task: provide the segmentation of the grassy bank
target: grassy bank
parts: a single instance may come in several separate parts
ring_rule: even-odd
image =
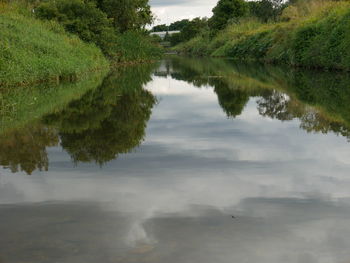
[[[17,8],[3,4],[0,8],[0,24],[1,28],[0,33],[0,86],[21,85],[50,80],[69,79],[75,79],[81,75],[94,70],[108,67],[109,63],[98,48],[91,44],[87,44],[76,37],[68,34],[57,24],[53,22],[44,23],[33,18],[24,11],[20,14]]]
[[[177,52],[206,56],[228,57],[237,59],[248,60],[260,60],[273,63],[283,63],[295,66],[300,66],[314,68],[320,68],[350,70],[350,2],[309,1],[307,4],[301,2],[298,4],[290,6],[283,11],[279,22],[271,23],[261,23],[256,20],[247,18],[243,19],[237,23],[230,25],[211,40],[206,33],[196,37],[185,43],[183,43],[174,48]]]
[[[112,19],[107,18],[105,14],[94,6],[79,0],[73,1],[65,1],[37,2],[41,5],[21,0],[7,1],[0,0],[0,86],[26,86],[46,82],[58,82],[62,80],[76,80],[93,71],[107,68],[111,65],[138,63],[161,58],[162,50],[146,33],[136,30],[132,30],[118,33],[111,25]],[[64,17],[65,13],[69,12],[70,16]]]

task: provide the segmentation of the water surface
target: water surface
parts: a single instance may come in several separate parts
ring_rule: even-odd
[[[103,82],[80,97],[27,123],[5,130],[0,137],[0,262],[60,262],[64,263],[111,262],[183,262],[224,263],[228,262],[345,263],[350,262],[350,159],[350,137],[350,77],[339,73],[302,71],[251,64],[240,64],[224,60],[202,60],[173,57],[155,64],[126,68],[110,74]]]

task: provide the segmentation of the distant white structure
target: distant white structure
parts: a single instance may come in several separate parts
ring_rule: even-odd
[[[157,35],[163,40],[165,37],[167,32],[168,32],[169,36],[170,35],[177,33],[180,33],[180,31],[163,31],[161,32],[153,32],[149,34],[152,35]]]

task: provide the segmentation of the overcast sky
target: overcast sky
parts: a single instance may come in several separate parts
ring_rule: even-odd
[[[168,24],[181,19],[189,18],[191,19],[199,16],[202,17],[206,16],[210,17],[212,14],[211,10],[216,4],[218,0],[150,0],[150,4],[152,8],[153,13],[155,14],[157,18],[154,25],[161,24]]]

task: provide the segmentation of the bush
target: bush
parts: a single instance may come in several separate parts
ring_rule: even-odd
[[[113,45],[116,41],[116,34],[112,24],[112,21],[107,18],[107,15],[100,10],[91,2],[84,2],[80,0],[59,0],[55,1],[43,2],[36,8],[35,13],[37,17],[41,19],[54,20],[58,21],[69,32],[78,35],[83,41],[94,43],[101,48],[104,53],[109,56],[113,56],[115,47]]]
[[[300,6],[305,6],[304,2],[288,7],[282,15],[284,22],[278,22],[264,24],[253,20],[241,20],[237,23],[230,25],[207,44],[207,48],[205,53],[215,56],[224,56],[239,59],[256,59],[268,62],[281,63],[286,63],[295,66],[300,66],[314,68],[324,68],[333,69],[350,70],[350,2],[337,2],[311,1],[308,9],[301,9]],[[195,38],[185,43],[181,44],[174,49],[195,54],[200,50],[203,50],[204,37],[202,40]]]
[[[115,60],[116,62],[139,61],[143,61],[162,57],[161,56],[163,51],[156,43],[152,42],[152,37],[151,37],[139,32],[130,31],[123,34],[118,35],[116,43],[116,55]]]

